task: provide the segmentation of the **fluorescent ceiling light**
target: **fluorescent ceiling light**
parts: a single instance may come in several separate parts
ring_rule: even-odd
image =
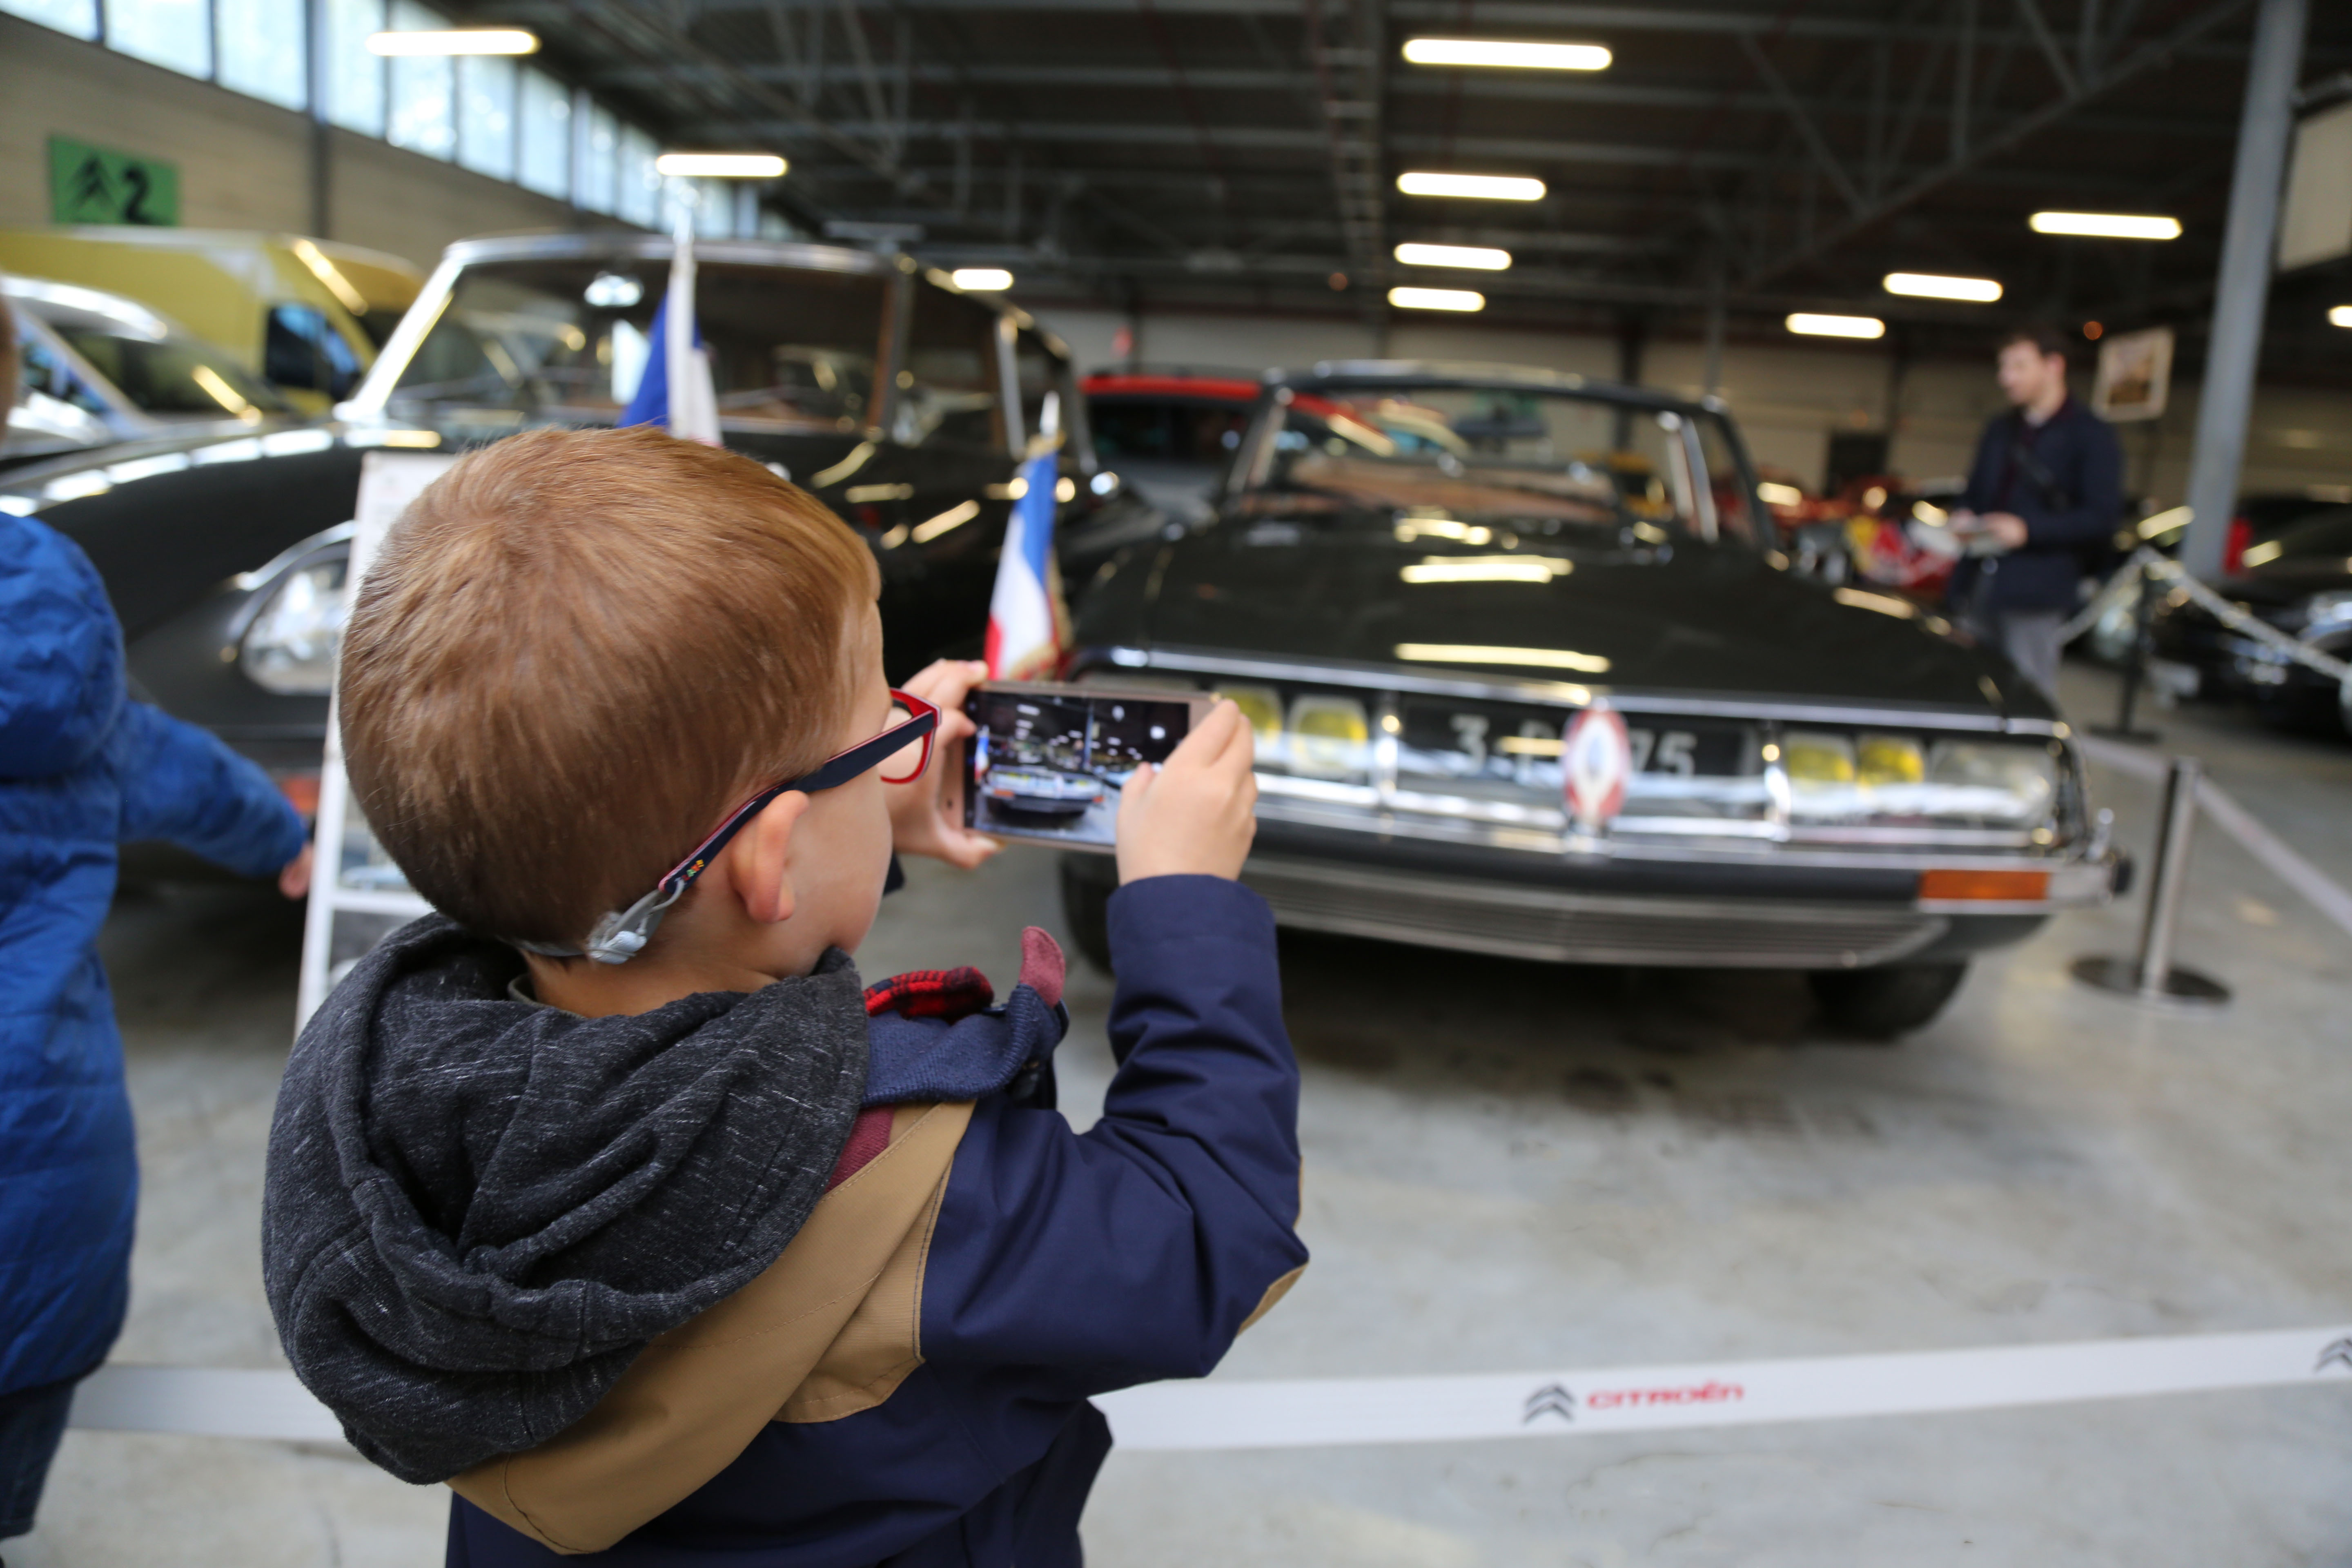
[[[1507,269],[1513,261],[1510,253],[1501,248],[1421,243],[1404,243],[1397,246],[1393,252],[1396,261],[1407,265],[1498,271]]]
[[[1786,317],[1786,328],[1793,333],[1863,339],[1876,339],[1885,335],[1885,323],[1879,318],[1800,312]]]
[[[785,158],[770,153],[667,153],[659,155],[655,162],[657,174],[668,177],[775,178],[782,175],[789,168]]]
[[[1990,303],[2001,298],[2003,290],[2000,281],[1986,279],[1896,272],[1885,275],[1882,285],[1887,292],[1897,295]]]
[[[956,288],[971,291],[1002,291],[1012,288],[1014,279],[1010,270],[996,268],[968,268],[954,269],[950,276]]]
[[[2352,305],[2340,305],[2330,309],[2326,317],[2332,325],[2341,328],[2352,329]]]
[[[2035,233],[2149,240],[2171,240],[2179,237],[2183,229],[2178,219],[2162,216],[2054,212],[2036,212],[2028,221]]]
[[[1387,298],[1390,304],[1400,309],[1416,309],[1457,311],[1476,311],[1484,309],[1485,297],[1477,291],[1410,287],[1401,287],[1390,289]]]
[[[380,57],[526,55],[537,52],[541,42],[534,33],[522,28],[467,28],[457,29],[375,32],[367,38],[368,52]]]
[[[1612,62],[1611,50],[1599,45],[1547,43],[1493,39],[1415,38],[1403,45],[1403,58],[1412,63],[1430,66],[1463,66],[1595,71],[1607,68]]]
[[[1540,200],[1547,187],[1541,180],[1528,177],[1464,174],[1434,172],[1408,172],[1398,176],[1397,188],[1405,195],[1519,201]]]

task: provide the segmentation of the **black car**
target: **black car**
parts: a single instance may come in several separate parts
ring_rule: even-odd
[[[1188,522],[1204,520],[1219,479],[1246,428],[1260,389],[1257,374],[1184,369],[1129,369],[1090,374],[1084,382],[1093,446],[1097,458],[1115,466],[1126,483],[1173,520]]]
[[[2151,624],[2156,679],[2179,695],[2248,701],[2269,721],[2293,727],[2352,730],[2352,689],[2256,637],[2229,627],[2177,588],[2158,607]],[[2213,585],[2219,595],[2289,637],[2341,661],[2352,658],[2352,506],[2314,515],[2245,550],[2235,572]]]
[[[2116,866],[2068,726],[2002,658],[1908,599],[1804,578],[1771,546],[1748,460],[1722,405],[1534,371],[1366,362],[1271,377],[1207,525],[1126,551],[1097,572],[1078,608],[1077,679],[1213,688],[1239,702],[1258,732],[1259,830],[1245,876],[1288,926],[1547,961],[1803,969],[1835,1022],[1881,1037],[1925,1023],[1956,988],[1971,954],[2022,940],[2059,908],[2108,898]],[[1110,867],[1073,855],[1062,869],[1073,934],[1101,963]]]
[[[646,364],[652,315],[667,284],[669,240],[611,233],[484,239],[453,246],[355,395],[327,425],[139,440],[0,475],[0,509],[39,516],[80,543],[104,577],[126,636],[132,688],[174,714],[208,727],[281,776],[299,803],[313,798],[345,598],[345,561],[362,458],[376,448],[458,450],[535,424],[612,424]],[[817,246],[730,241],[698,247],[698,316],[710,353],[725,441],[809,488],[859,531],[881,563],[887,664],[895,679],[939,656],[978,652],[1020,461],[1052,401],[1067,435],[1059,489],[1066,567],[1077,572],[1124,541],[1154,533],[1163,521],[1095,462],[1066,350],[1022,312],[965,294],[908,258]]]

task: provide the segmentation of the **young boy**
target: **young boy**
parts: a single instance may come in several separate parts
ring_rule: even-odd
[[[0,1541],[27,1533],[79,1379],[102,1361],[123,1322],[138,1182],[133,1130],[119,1037],[95,942],[114,894],[119,841],[166,838],[249,877],[276,876],[288,897],[302,897],[310,868],[303,822],[261,770],[207,734],[126,697],[121,634],[97,574],[79,547],[37,520],[0,513]],[[0,301],[0,429],[17,384],[11,317]]]
[[[1062,1030],[1060,952],[1034,930],[1005,1006],[972,971],[908,974],[866,992],[852,964],[900,849],[974,864],[991,847],[953,825],[953,758],[971,666],[937,665],[898,694],[884,684],[872,555],[814,500],[746,458],[639,430],[524,433],[463,458],[393,529],[355,605],[342,652],[341,719],[352,788],[387,849],[442,913],[398,931],[353,970],[301,1035],[280,1094],[265,1196],[264,1274],[289,1357],[367,1457],[407,1480],[452,1484],[451,1565],[518,1568],[586,1551],[644,1568],[1076,1565],[1078,1513],[1110,1437],[1087,1395],[1156,1378],[1201,1375],[1300,1272],[1296,1068],[1282,1026],[1270,914],[1235,879],[1254,834],[1250,730],[1229,702],[1124,794],[1109,931],[1120,974],[1109,1030],[1121,1064],[1097,1126],[1079,1136],[1051,1106],[1050,1053]]]

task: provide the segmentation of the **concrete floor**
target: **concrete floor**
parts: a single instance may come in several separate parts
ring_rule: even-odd
[[[2150,1015],[2071,984],[2065,966],[2079,952],[2129,951],[2138,902],[2059,921],[2031,943],[1980,965],[1943,1019],[1895,1048],[1823,1039],[1787,978],[1559,969],[1319,939],[1286,942],[1289,1016],[1306,1068],[1307,1234],[1317,1261],[1285,1305],[1242,1342],[1220,1375],[1242,1378],[1492,1371],[1985,1345],[2328,1323],[2352,1317],[2352,1072],[2343,1062],[2352,937],[2322,921],[2227,839],[2208,830],[2194,860],[2182,957],[2237,987],[2237,1004],[2215,1018]],[[2310,1387],[1988,1413],[1510,1443],[1112,1458],[1086,1521],[1092,1560],[1113,1568],[1237,1564],[1964,1563],[2191,1565],[2352,1563],[2352,1493],[2341,1484],[2352,1411],[2340,1389]],[[291,909],[235,889],[125,897],[106,933],[140,1114],[148,1185],[123,1362],[278,1365],[253,1255],[261,1146],[289,1025],[299,924]],[[437,1563],[444,1495],[392,1481],[338,1447],[74,1433],[60,1458],[38,1534],[5,1551],[12,1568],[151,1564],[372,1568]],[[2352,744],[2273,735],[2232,714],[2158,716],[2246,805],[2339,881],[2352,886]],[[1013,848],[976,878],[921,868],[860,958],[868,974],[958,961],[1012,974],[1020,922],[1057,925],[1049,854]],[[1083,1121],[1107,1078],[1105,981],[1077,973],[1063,1093]],[[2154,792],[2112,773],[2098,781],[2129,845],[2145,854]],[[2105,677],[2070,670],[2073,710],[2105,712]]]

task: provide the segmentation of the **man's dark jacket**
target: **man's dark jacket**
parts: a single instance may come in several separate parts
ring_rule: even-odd
[[[2112,427],[2070,396],[2047,422],[2036,428],[2017,409],[1990,421],[1979,442],[1961,505],[1980,514],[2009,511],[2027,523],[2028,542],[2005,555],[1965,561],[1953,584],[1954,601],[1978,616],[2076,608],[2079,584],[2092,558],[2108,542],[2122,511],[2120,447]]]

